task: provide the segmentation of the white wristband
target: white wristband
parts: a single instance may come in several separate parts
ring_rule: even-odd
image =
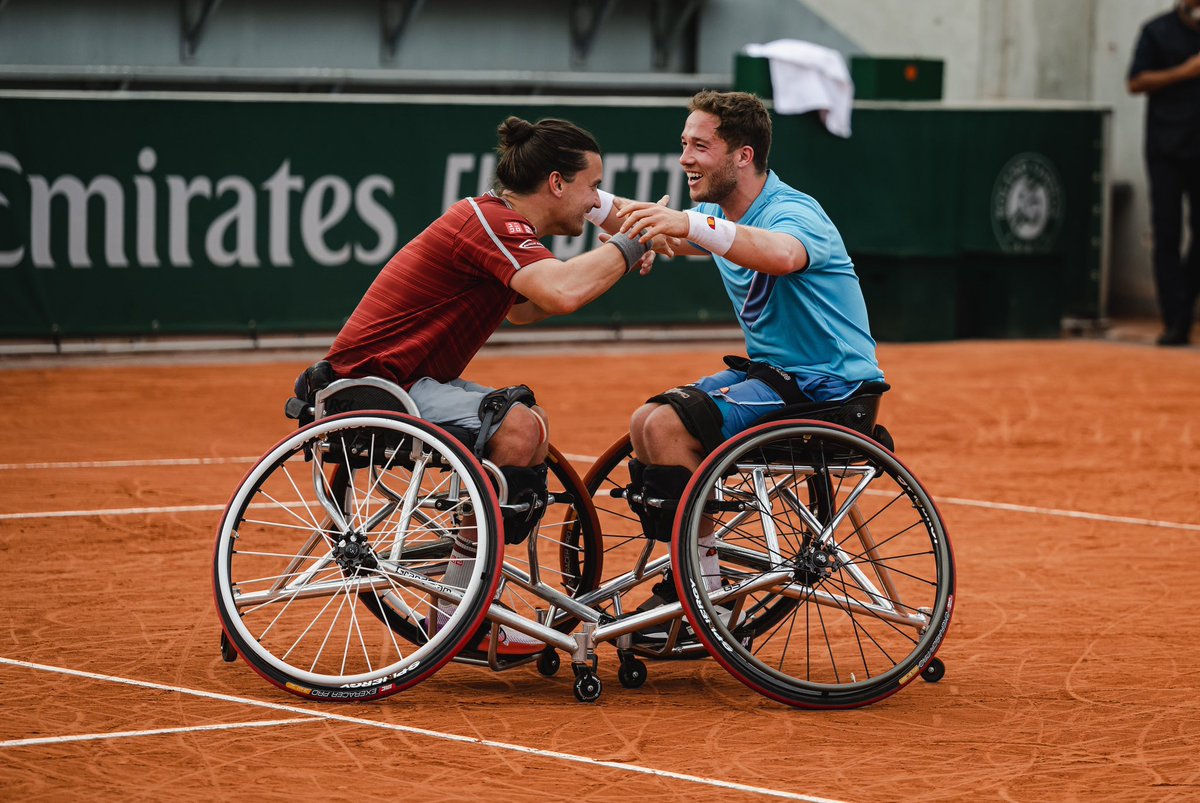
[[[723,256],[728,252],[734,241],[736,234],[736,224],[724,219],[694,211],[688,211],[689,225],[688,240],[716,255]]]
[[[589,210],[585,216],[588,221],[598,226],[602,224],[608,217],[613,207],[614,201],[614,195],[603,190],[597,190],[600,200],[600,205]]]

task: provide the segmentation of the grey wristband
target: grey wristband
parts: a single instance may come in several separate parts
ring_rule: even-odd
[[[619,233],[612,236],[606,243],[614,245],[620,250],[626,262],[626,275],[634,268],[649,249],[649,246],[623,233]]]

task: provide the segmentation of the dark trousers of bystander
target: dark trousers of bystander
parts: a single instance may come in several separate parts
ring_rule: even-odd
[[[1159,340],[1160,345],[1182,345],[1188,342],[1200,291],[1200,159],[1184,159],[1148,154],[1147,159],[1153,233],[1153,269],[1159,306],[1165,329]],[[1190,242],[1186,257],[1182,254],[1182,242],[1185,195],[1187,199],[1187,214]]]

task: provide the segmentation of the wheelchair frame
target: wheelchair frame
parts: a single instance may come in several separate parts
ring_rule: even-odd
[[[605,642],[616,645],[621,685],[636,689],[648,676],[640,656],[655,659],[712,656],[739,680],[768,697],[798,707],[839,708],[862,706],[894,693],[918,676],[933,682],[945,672],[937,653],[953,611],[954,571],[949,542],[932,499],[887,448],[844,427],[812,420],[786,419],[758,425],[719,446],[696,471],[678,506],[670,554],[652,558],[655,542],[644,539],[633,566],[610,577],[583,580],[569,550],[592,550],[584,557],[592,576],[602,571],[603,554],[570,539],[605,539],[595,499],[625,500],[612,475],[629,451],[627,437],[607,450],[582,482],[553,446],[549,461],[563,489],[552,492],[546,509],[566,503],[569,515],[558,526],[561,589],[545,581],[539,541],[547,540],[540,527],[525,543],[526,569],[505,553],[499,523],[509,506],[503,474],[490,460],[478,460],[448,432],[423,420],[408,393],[385,379],[337,380],[316,394],[312,422],[278,444],[243,479],[221,519],[214,562],[214,588],[222,624],[222,655],[229,661],[240,655],[260,674],[290,692],[320,699],[368,699],[390,695],[430,676],[450,659],[502,671],[534,660],[543,676],[558,672],[558,650],[571,656],[576,699],[590,703],[602,694],[595,647]],[[868,669],[865,680],[841,678],[829,640],[832,677],[799,677],[780,635],[780,623],[811,602],[852,621],[835,648]],[[903,497],[918,514],[908,527],[928,530],[932,544],[922,563],[936,562],[934,581],[910,582],[912,554],[883,555],[904,530],[878,543],[869,525]],[[264,592],[243,592],[232,562],[274,557],[270,549],[253,550],[260,529],[274,540],[308,526],[313,531]],[[301,647],[318,620],[292,630],[277,644],[263,645],[284,614],[326,594],[330,599],[313,616],[321,617],[343,595],[319,648]],[[277,501],[265,488],[282,469],[309,519],[260,521],[248,513],[258,496]],[[443,583],[451,532],[475,530],[476,577],[463,590]],[[628,593],[674,568],[678,600],[646,611],[625,611]],[[398,409],[330,411],[344,392],[356,389],[386,394]],[[704,522],[711,522],[721,566],[721,585],[711,588],[697,555]],[[372,664],[357,606],[367,607],[388,633],[373,647],[395,660],[384,668]],[[318,664],[334,634],[346,641],[339,670],[322,674],[294,665],[293,651]],[[881,476],[891,480],[899,493],[869,521],[858,506]],[[504,627],[546,645],[535,653],[501,654],[499,643]],[[302,457],[309,462],[319,521],[287,467]],[[668,622],[668,636],[661,646],[636,645],[633,635]],[[253,631],[241,620],[265,608],[275,619]],[[363,663],[349,649],[357,633],[367,670],[350,673],[346,663]],[[502,601],[523,594],[534,615],[524,615]],[[424,476],[451,469],[434,491],[423,491]],[[928,605],[904,606],[906,584]],[[452,626],[436,625],[446,604],[453,606]],[[392,472],[411,483],[401,491],[389,486]],[[363,492],[355,491],[356,470],[370,477]],[[885,669],[872,676],[866,652],[871,654]],[[389,545],[376,530],[382,525],[395,536]],[[892,659],[888,650],[909,649],[903,659]],[[849,525],[851,537],[838,539],[837,531]],[[264,581],[251,571],[247,588]],[[477,649],[486,628],[488,648]],[[345,608],[348,623],[335,624]]]

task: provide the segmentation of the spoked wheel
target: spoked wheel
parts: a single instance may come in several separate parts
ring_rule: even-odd
[[[454,656],[483,620],[497,585],[503,553],[495,496],[477,461],[462,445],[433,425],[403,414],[348,413],[316,421],[280,442],[248,472],[225,511],[219,527],[214,564],[214,591],[224,630],[244,658],[269,681],[297,695],[328,700],[363,700],[387,696],[424,680]],[[446,585],[444,544],[463,532],[475,538],[477,568],[462,585]],[[365,614],[362,602],[385,605],[407,624],[397,628]],[[452,616],[435,628],[428,623],[439,601],[456,602]]]
[[[551,444],[547,458],[547,476],[548,504],[537,530],[524,543],[506,546],[505,560],[506,568],[496,598],[497,603],[529,619],[544,621],[564,633],[570,632],[579,623],[577,619],[561,611],[549,608],[546,602],[527,588],[525,581],[533,578],[569,596],[576,597],[597,587],[602,572],[603,562],[602,546],[596,515],[582,481],[567,459]],[[533,660],[545,649],[545,645],[521,636],[522,644],[506,639],[503,629],[498,651],[510,660],[523,656]],[[494,625],[486,622],[459,657],[487,660]]]
[[[615,443],[596,461],[583,480],[592,496],[594,506],[601,528],[606,570],[601,582],[607,584],[623,572],[628,572],[647,545],[640,521],[622,495],[629,482],[627,463],[632,454],[631,438],[627,435]],[[703,658],[708,654],[684,622],[678,628],[674,645],[651,646],[634,642],[632,651],[642,656],[656,659]],[[789,598],[764,595],[757,603],[756,616],[747,619],[737,633],[739,640],[752,641],[758,631],[771,626],[795,607],[796,601]],[[653,544],[654,554],[648,565],[658,567],[657,572],[649,574],[648,581],[632,585],[622,599],[622,611],[627,613],[635,609],[651,592],[653,586],[665,582],[674,593],[673,584],[663,572],[669,565],[668,545],[664,543]]]
[[[583,481],[592,500],[592,505],[600,527],[605,570],[600,580],[603,584],[628,571],[634,566],[647,544],[641,522],[632,511],[623,495],[630,481],[627,465],[633,451],[629,436],[625,435],[606,450],[596,461],[587,473]],[[656,555],[650,562],[662,563],[659,573],[651,575],[651,579],[660,579],[667,562],[666,543],[653,545]],[[631,610],[651,592],[646,584],[626,602],[623,613]],[[614,613],[610,608],[605,612]]]
[[[739,680],[768,697],[802,708],[845,708],[866,705],[900,690],[930,664],[952,617],[955,583],[952,551],[937,509],[920,483],[890,452],[871,440],[840,426],[802,421],[781,421],[755,427],[724,443],[701,464],[689,485],[676,518],[672,557],[684,610],[711,654]],[[704,532],[716,534],[717,557],[705,557],[698,542]]]
[[[539,527],[527,542],[507,547],[506,564],[524,579],[537,579],[570,596],[575,596],[596,587],[602,568],[602,555],[598,523],[582,482],[570,464],[552,445],[547,458],[549,501]],[[552,612],[543,601],[518,580],[503,577],[495,596],[496,603],[529,619],[545,621],[549,618],[556,629],[567,633],[575,627],[578,620],[561,612]],[[366,596],[361,601],[368,610],[410,641],[420,642],[425,635],[403,611],[391,608],[388,597]],[[546,646],[540,642],[508,640],[505,628],[496,650],[508,663],[522,658],[535,659]],[[457,657],[480,661],[488,660],[492,625],[485,621],[468,640]],[[445,567],[454,540],[448,535],[425,546],[425,554]]]

